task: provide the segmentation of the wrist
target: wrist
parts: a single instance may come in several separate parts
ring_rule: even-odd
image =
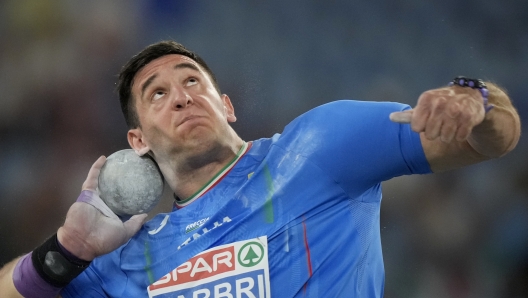
[[[75,233],[69,233],[65,231],[64,227],[60,227],[57,233],[57,239],[59,246],[64,250],[65,254],[74,259],[77,259],[81,261],[85,261],[89,262],[96,258],[91,249],[90,250],[83,239],[79,239],[79,237],[75,237]],[[68,236],[72,234],[74,236]]]
[[[91,262],[89,261],[85,261],[75,257],[71,257],[71,253],[65,253],[65,249],[61,247],[57,238],[57,234],[56,233],[33,251],[31,259],[32,258],[33,265],[40,276],[50,284],[56,287],[62,287],[66,285],[88,267]]]
[[[492,109],[493,109],[494,105],[488,103],[489,94],[490,94],[488,87],[484,81],[479,79],[471,79],[463,76],[459,76],[455,78],[450,82],[449,82],[448,86],[455,86],[466,87],[478,90],[480,93],[482,98],[484,110],[486,114]]]
[[[55,234],[32,252],[25,255],[18,261],[14,269],[12,280],[17,291],[25,297],[56,297],[62,288],[72,281],[76,277],[89,266],[91,262],[80,259],[67,250],[57,239],[57,234]]]

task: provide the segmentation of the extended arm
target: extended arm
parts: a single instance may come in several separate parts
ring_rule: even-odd
[[[79,264],[85,264],[97,257],[108,253],[120,247],[138,231],[146,218],[146,214],[136,215],[123,223],[104,203],[96,193],[99,172],[105,161],[105,157],[101,157],[93,165],[83,186],[83,190],[77,201],[69,208],[64,225],[57,231],[57,237],[52,237],[32,253],[12,261],[0,270],[0,281],[1,297],[11,298],[20,297],[56,297],[61,289],[73,279],[80,271],[76,269],[72,270],[67,266],[79,267]],[[40,261],[35,263],[32,257],[38,255]],[[46,262],[42,262],[45,257]]]
[[[476,163],[505,155],[515,147],[520,137],[520,119],[507,94],[494,84],[486,83],[489,91],[489,103],[495,107],[485,114],[482,95],[479,90],[467,87],[453,86],[426,91],[420,97],[416,106],[413,110],[391,114],[391,119],[396,122],[410,123],[413,130],[420,133],[424,151],[431,168],[435,172],[445,171]]]

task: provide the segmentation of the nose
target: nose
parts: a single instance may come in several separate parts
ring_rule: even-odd
[[[193,104],[193,100],[192,98],[187,91],[182,88],[175,87],[174,89],[173,87],[172,98],[172,105],[175,110],[179,110],[184,109],[189,105]]]

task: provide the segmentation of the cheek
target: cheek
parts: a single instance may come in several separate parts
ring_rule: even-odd
[[[156,114],[156,117],[143,117],[148,118],[148,122],[146,119],[142,119],[142,128],[144,133],[144,137],[147,143],[153,145],[158,144],[168,135],[170,127],[170,117],[163,117],[162,115]]]
[[[208,95],[207,99],[202,99],[207,101],[209,107],[208,107],[211,111],[212,112],[217,115],[222,115],[222,116],[226,114],[226,108],[221,98],[219,98],[216,92],[216,90],[214,94],[208,94]]]
[[[168,136],[167,132],[160,129],[160,128],[156,126],[152,126],[145,130],[144,131],[144,138],[146,143],[150,148],[150,149],[156,153],[158,153],[159,149],[168,147],[172,142]]]
[[[170,113],[166,113],[162,102],[159,103],[150,105],[150,106],[142,108],[140,116],[141,123],[146,126],[153,127],[159,125],[164,125],[168,124],[167,121],[170,121]]]

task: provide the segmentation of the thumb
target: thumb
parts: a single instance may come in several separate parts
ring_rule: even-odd
[[[124,221],[124,225],[128,238],[130,238],[139,231],[139,230],[146,220],[147,216],[148,215],[144,213],[142,214],[135,215],[125,222]]]
[[[94,191],[97,189],[98,185],[98,179],[101,169],[106,161],[106,157],[104,156],[100,156],[95,162],[92,166],[84,183],[83,182],[82,190],[90,190]]]
[[[397,123],[411,123],[413,112],[415,110],[405,110],[407,111],[395,112],[391,113],[389,116],[390,120]]]

